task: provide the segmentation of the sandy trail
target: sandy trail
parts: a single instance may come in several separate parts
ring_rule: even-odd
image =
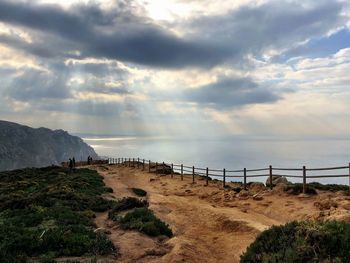
[[[204,180],[197,180],[193,185],[191,176],[185,177],[182,182],[179,176],[161,176],[134,168],[111,166],[99,166],[95,167],[104,178],[105,184],[114,190],[113,197],[118,198],[135,195],[130,191],[130,187],[137,187],[146,190],[150,207],[160,219],[168,223],[175,234],[172,239],[158,238],[151,238],[134,231],[122,231],[115,223],[108,220],[106,212],[99,214],[96,219],[97,225],[111,230],[110,239],[120,248],[120,254],[116,262],[239,262],[239,256],[260,232],[274,225],[283,224],[291,220],[317,218],[324,212],[313,204],[317,201],[328,197],[324,195],[312,197],[302,197],[291,196],[275,191],[257,191],[263,200],[254,200],[251,195],[237,194],[231,190],[222,188],[220,182],[210,182],[207,187]],[[342,214],[350,212],[343,208]]]

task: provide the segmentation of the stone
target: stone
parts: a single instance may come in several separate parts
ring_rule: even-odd
[[[287,179],[286,177],[282,176],[272,176],[272,185],[275,186],[281,184],[286,185],[290,183]],[[266,180],[266,186],[270,186],[270,178],[269,176]]]

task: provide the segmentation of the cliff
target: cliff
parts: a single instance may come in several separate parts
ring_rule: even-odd
[[[0,170],[9,170],[28,167],[41,167],[51,165],[59,165],[61,162],[65,161],[74,156],[77,161],[81,160],[86,160],[89,155],[94,159],[99,159],[93,148],[88,145],[80,138],[76,136],[73,136],[62,130],[52,130],[45,128],[40,128],[36,129],[18,124],[0,120]]]

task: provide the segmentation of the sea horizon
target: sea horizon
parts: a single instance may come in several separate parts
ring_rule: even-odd
[[[138,158],[148,160],[192,166],[204,168],[208,167],[211,169],[228,169],[233,170],[247,168],[247,169],[266,168],[270,165],[274,167],[287,168],[301,168],[305,166],[308,168],[319,168],[345,166],[349,165],[350,139],[338,138],[319,139],[281,138],[276,139],[264,137],[244,137],[240,136],[220,139],[212,138],[177,138],[169,136],[105,135],[89,135],[91,136],[82,137],[85,142],[94,148],[98,155],[102,157],[119,158]],[[324,178],[312,180],[323,183],[349,184],[349,179],[345,177],[343,178]],[[336,171],[314,172],[308,172],[309,175],[342,174],[348,174],[349,170],[334,170]],[[265,177],[253,178],[253,181],[266,181]],[[301,172],[292,172],[291,175],[301,175]],[[293,182],[298,182],[302,180],[294,179]]]

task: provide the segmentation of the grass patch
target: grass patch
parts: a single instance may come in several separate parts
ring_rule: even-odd
[[[147,195],[147,192],[145,190],[138,188],[131,188],[131,189],[135,195],[136,194],[138,196],[143,197]]]
[[[141,200],[137,198],[131,197],[126,197],[117,201],[112,209],[108,214],[108,218],[115,221],[118,221],[120,217],[119,213],[123,211],[130,210],[134,208],[148,207],[148,202],[145,200]]]
[[[80,168],[70,175],[68,169],[57,167],[48,167],[37,169],[26,169],[4,172],[0,172],[0,258],[5,262],[27,262],[32,257],[39,257],[42,262],[52,262],[53,258],[63,256],[99,255],[115,253],[115,248],[105,235],[94,233],[94,212],[106,211],[112,207],[114,202],[102,198],[100,195],[108,191],[103,182],[103,178],[95,171]]]
[[[156,217],[151,210],[147,208],[149,203],[147,201],[132,197],[125,197],[127,198],[120,199],[109,213],[109,219],[119,222],[123,229],[132,229],[137,230],[146,234],[150,236],[155,236],[164,235],[170,237],[172,237],[173,234],[169,226]],[[123,216],[120,212],[131,210]]]
[[[349,187],[348,185],[334,184],[323,184],[316,182],[312,182],[307,184],[309,185],[316,189],[324,191],[329,191],[333,192],[342,191],[349,191]]]
[[[155,236],[164,235],[170,237],[174,236],[169,226],[155,216],[152,211],[145,207],[143,208],[136,208],[132,211],[127,213],[124,217],[122,217],[119,221],[121,225],[124,229],[132,229],[137,230],[146,234],[150,236]]]
[[[254,242],[248,247],[246,252],[241,257],[241,263],[268,262],[348,262],[350,255],[350,224],[342,221],[334,221],[318,222],[308,221],[298,222],[294,221],[283,226],[275,226],[261,233]]]
[[[284,187],[284,191],[294,195],[297,195],[303,193],[303,184],[297,183],[295,184],[289,184]],[[307,185],[306,188],[306,194],[313,195],[317,195],[317,191],[316,190],[313,186],[309,185]]]

